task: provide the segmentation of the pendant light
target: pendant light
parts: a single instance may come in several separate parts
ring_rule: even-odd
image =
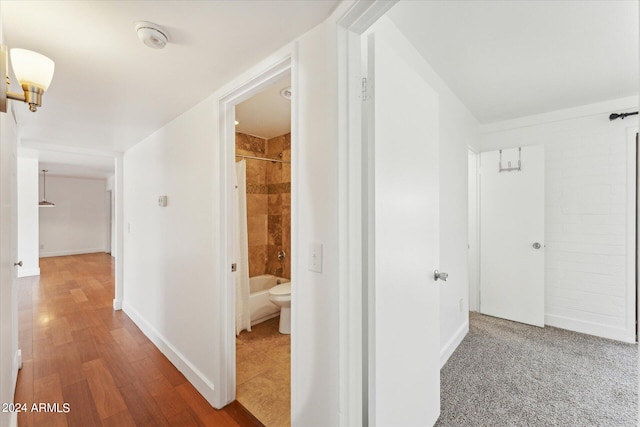
[[[49,171],[44,169],[42,170],[43,176],[43,200],[39,202],[39,206],[42,207],[55,207],[55,204],[46,200],[46,172],[48,172]]]

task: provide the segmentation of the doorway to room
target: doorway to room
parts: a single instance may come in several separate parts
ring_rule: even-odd
[[[290,334],[278,332],[289,329],[279,321],[286,310],[294,311],[296,271],[291,248],[295,252],[295,202],[296,195],[295,184],[296,129],[295,120],[296,93],[291,57],[287,56],[265,68],[263,73],[233,90],[220,101],[220,133],[221,183],[224,190],[220,212],[220,228],[223,234],[220,244],[221,260],[229,267],[220,272],[220,281],[226,284],[222,290],[219,309],[224,320],[224,345],[221,352],[220,376],[223,380],[217,388],[215,407],[222,407],[237,399],[266,425],[289,425],[291,415],[291,384],[295,355],[291,350],[296,331],[295,319],[290,325]],[[271,129],[268,118],[277,112],[287,122],[285,126]],[[255,384],[269,380],[272,392],[267,394]],[[280,409],[269,410],[275,398],[283,401]],[[281,103],[281,109],[268,104]],[[286,292],[268,295],[284,288]],[[243,239],[238,237],[241,229],[245,235]],[[253,292],[248,278],[253,282]],[[251,314],[252,296],[254,309]]]
[[[236,344],[236,399],[265,425],[290,426],[291,342],[291,176],[291,77],[285,76],[250,98],[235,106],[235,150],[236,172],[235,192],[236,248],[235,294]]]

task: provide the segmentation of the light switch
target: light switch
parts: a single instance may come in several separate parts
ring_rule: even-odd
[[[308,270],[320,273],[322,272],[322,244],[318,243],[311,243],[309,250],[309,265]]]

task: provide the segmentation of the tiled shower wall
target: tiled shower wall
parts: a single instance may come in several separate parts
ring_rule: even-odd
[[[290,279],[290,263],[291,196],[290,192],[291,168],[289,164],[247,159],[247,212],[249,255],[249,277],[265,274],[271,274]],[[290,133],[267,140],[246,134],[236,133],[236,154],[240,154],[291,161]],[[286,255],[284,262],[277,260],[277,254],[282,249]]]

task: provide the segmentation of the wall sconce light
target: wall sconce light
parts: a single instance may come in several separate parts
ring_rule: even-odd
[[[7,112],[7,99],[11,99],[21,101],[29,104],[29,110],[35,112],[41,105],[42,95],[48,88],[53,77],[55,64],[52,60],[45,56],[35,52],[23,49],[11,49],[10,53],[13,71],[15,75],[22,87],[24,94],[10,92],[8,89],[10,84],[8,70],[7,49],[5,45],[0,45],[0,112]]]

